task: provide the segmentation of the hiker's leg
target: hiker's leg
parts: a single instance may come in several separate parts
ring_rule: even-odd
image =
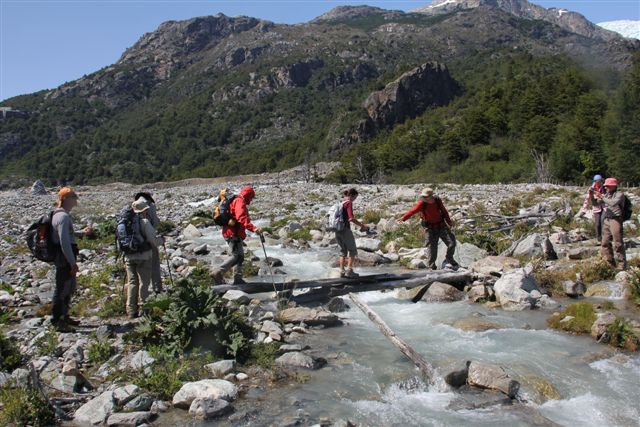
[[[243,274],[244,250],[242,239],[236,238],[233,246],[232,251],[234,253],[234,257],[236,261],[233,267],[234,282],[242,280]]]
[[[595,229],[596,238],[598,242],[601,242],[602,238],[602,233],[603,223],[602,212],[598,212],[593,214],[593,217]]]
[[[69,284],[71,277],[71,268],[65,260],[56,259],[56,268],[55,287],[52,302],[52,323],[55,323],[62,319],[66,312],[65,303],[66,289]]]
[[[158,293],[162,291],[162,284],[160,262],[160,256],[158,248],[152,248],[151,273],[151,282],[153,290]]]
[[[611,248],[612,235],[610,227],[610,224],[613,220],[605,218],[603,222],[602,238],[600,251],[602,258],[610,264],[614,265],[612,246]]]
[[[437,258],[438,243],[440,235],[440,228],[430,228],[427,232],[427,240],[430,252],[429,263],[430,268],[434,266]]]
[[[344,273],[345,267],[345,260],[347,256],[348,252],[347,246],[344,241],[344,230],[340,231],[335,232],[336,243],[338,244],[340,251],[340,257],[339,261],[340,271]]]
[[[348,256],[347,261],[347,270],[352,270],[357,254],[357,249],[354,236],[350,229],[346,229],[344,236],[344,242],[347,252]]]
[[[126,260],[125,263],[126,267],[127,281],[127,287],[126,310],[128,316],[133,317],[137,315],[138,305],[139,279],[137,270],[138,266],[137,261]]]
[[[227,240],[228,248],[227,253],[228,251],[228,258],[220,265],[219,269],[224,273],[231,269],[231,268],[237,264],[239,260],[238,257],[237,243],[240,242],[240,247],[242,250],[242,244],[240,238],[233,237]]]
[[[63,318],[67,318],[69,316],[69,312],[71,299],[76,289],[77,285],[77,281],[75,276],[69,275],[67,283],[64,287],[64,299],[63,310],[62,314]]]
[[[617,266],[622,269],[626,268],[626,257],[624,244],[623,239],[623,224],[621,220],[611,219],[610,222],[610,227],[613,243],[613,249],[614,255],[618,264]]]
[[[454,266],[458,265],[454,258],[455,251],[456,245],[456,239],[451,230],[447,227],[441,229],[440,237],[443,241],[447,247],[445,259],[448,263]]]
[[[152,265],[152,260],[148,260],[144,261],[141,261],[138,265],[137,271],[139,283],[138,295],[138,299],[139,311],[142,311],[142,306],[147,299],[148,299],[152,273],[151,269]]]

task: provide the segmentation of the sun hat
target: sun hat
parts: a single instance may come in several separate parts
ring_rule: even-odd
[[[617,187],[618,185],[618,181],[616,178],[610,177],[612,178],[607,178],[604,183],[604,186],[613,186]]]
[[[132,203],[132,208],[135,213],[140,213],[145,211],[149,209],[149,205],[145,199],[141,197]]]
[[[433,196],[434,192],[432,188],[428,187],[427,187],[423,189],[421,193],[421,197],[429,197]]]
[[[602,181],[603,179],[603,178],[600,174],[596,174],[593,178],[594,183],[596,181]]]

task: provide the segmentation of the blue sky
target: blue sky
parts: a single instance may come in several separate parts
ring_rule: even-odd
[[[428,4],[432,1],[384,1],[270,0],[239,0],[229,1],[207,0],[18,0],[0,0],[0,101],[17,95],[55,87],[116,62],[125,49],[133,45],[142,34],[155,30],[163,21],[188,19],[197,16],[211,15],[221,12],[229,16],[247,15],[276,22],[293,24],[308,21],[338,5],[362,4],[406,11]],[[628,19],[640,20],[640,0],[536,0],[532,2],[545,7],[565,8],[581,13],[594,22]]]

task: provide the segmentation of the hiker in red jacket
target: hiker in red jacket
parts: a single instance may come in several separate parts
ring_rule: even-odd
[[[242,266],[244,259],[244,253],[243,242],[246,237],[246,229],[258,234],[262,234],[262,230],[254,225],[251,221],[247,207],[251,202],[255,196],[255,192],[252,187],[246,186],[241,191],[238,196],[233,199],[230,204],[230,211],[232,219],[229,225],[223,225],[222,234],[228,244],[230,257],[212,272],[213,277],[216,284],[224,284],[223,274],[233,267],[233,273],[234,277],[233,284],[245,284],[242,275]]]
[[[435,270],[437,269],[436,262],[439,238],[443,240],[447,247],[445,259],[445,268],[455,268],[459,267],[458,263],[453,259],[456,245],[456,240],[450,228],[454,223],[439,197],[435,195],[433,189],[426,188],[422,191],[420,199],[413,208],[402,216],[399,221],[405,221],[417,213],[421,215],[422,220],[421,225],[427,229],[427,235],[425,246],[430,246],[430,256],[428,268]]]

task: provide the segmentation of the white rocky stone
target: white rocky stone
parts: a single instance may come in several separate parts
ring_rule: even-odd
[[[539,292],[535,279],[531,273],[522,268],[507,271],[503,275],[494,285],[494,289],[497,301],[499,302],[503,309],[510,311],[519,311],[534,308],[536,303],[536,298],[529,293],[535,290]]]
[[[187,239],[193,239],[201,237],[202,235],[201,231],[196,227],[192,224],[188,224],[185,228],[182,233],[183,237]]]
[[[201,398],[196,398],[191,404],[189,408],[189,414],[198,419],[210,419],[219,417],[231,412],[233,408],[227,401],[221,399]]]
[[[232,401],[236,399],[238,395],[237,387],[232,383],[228,381],[219,379],[207,379],[198,381],[186,383],[182,387],[173,397],[173,405],[180,408],[187,409],[196,398],[202,398],[223,399],[228,401]]]
[[[145,411],[140,411],[136,412],[129,412],[115,413],[109,416],[106,424],[110,427],[134,427],[149,423],[155,418],[155,414]]]
[[[374,252],[380,249],[381,243],[380,239],[368,238],[356,238],[356,247],[359,249],[370,252]]]
[[[136,384],[130,384],[125,386],[117,388],[113,392],[113,398],[118,406],[122,406],[130,401],[140,394],[141,390]]]
[[[473,362],[469,365],[468,374],[468,384],[475,386],[500,391],[512,398],[516,396],[520,386],[518,382],[510,378],[504,370],[504,369],[498,366],[485,363]]]
[[[105,391],[100,395],[81,406],[74,414],[74,422],[80,425],[97,425],[104,424],[108,418],[114,411],[116,406],[113,397],[113,391]]]
[[[240,290],[228,290],[223,296],[224,299],[235,302],[242,305],[246,305],[251,301],[252,297],[248,294]]]
[[[236,361],[232,359],[224,360],[205,365],[205,367],[213,376],[218,378],[223,377],[227,374],[234,371],[236,367]]]

